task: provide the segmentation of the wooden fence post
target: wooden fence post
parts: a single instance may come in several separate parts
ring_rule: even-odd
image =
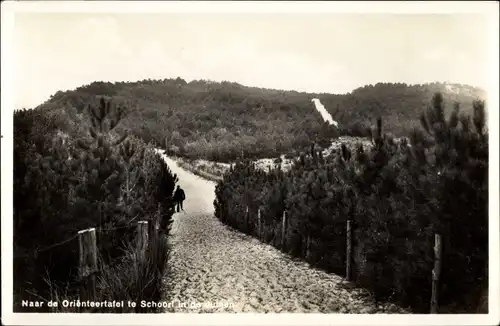
[[[282,222],[282,241],[281,246],[282,244],[282,249],[285,249],[286,241],[287,218],[287,214],[286,210],[283,211]]]
[[[96,233],[95,227],[79,231],[78,230],[79,251],[79,275],[81,283],[80,290],[80,296],[81,300],[94,300],[96,297],[96,293],[95,274],[98,270],[97,263],[97,256]]]
[[[158,213],[162,211],[161,209],[161,205],[159,204],[158,203],[157,209],[157,213],[155,215],[155,219],[154,224],[155,222],[154,229],[155,233],[158,233],[160,229],[161,221],[161,217],[162,217],[160,213]]]
[[[138,221],[137,228],[137,248],[139,256],[139,259],[143,260],[148,244],[148,230],[149,232],[148,225],[148,221]]]
[[[441,269],[442,240],[440,234],[435,234],[435,242],[434,251],[435,255],[434,268],[432,272],[432,287],[431,308],[431,314],[438,314],[438,287]]]
[[[249,221],[249,208],[250,207],[246,206],[246,210],[244,219],[245,225],[245,229],[244,229],[247,233],[249,230],[248,231],[249,227],[248,229]]]
[[[347,221],[346,236],[347,240],[346,245],[346,277],[347,281],[351,281],[351,271],[352,251],[352,238],[351,221],[349,220]]]
[[[306,244],[305,257],[307,260],[310,254],[311,240],[311,236],[308,234],[306,238]]]
[[[258,211],[258,238],[260,241],[261,237],[261,228],[262,224],[261,219],[261,210],[259,206]]]

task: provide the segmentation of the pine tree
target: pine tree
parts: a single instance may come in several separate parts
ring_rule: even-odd
[[[87,214],[92,222],[102,226],[111,222],[111,218],[120,213],[118,209],[121,196],[121,185],[126,176],[126,168],[119,155],[119,145],[123,143],[127,137],[127,133],[116,135],[116,128],[126,113],[126,109],[122,107],[112,106],[111,102],[101,98],[99,107],[88,106],[90,125],[88,130],[90,137],[78,141],[78,146],[81,151],[79,157],[84,177],[86,182],[77,188],[77,195],[83,200],[79,206],[79,214]]]

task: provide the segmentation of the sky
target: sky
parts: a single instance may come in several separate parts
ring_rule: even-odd
[[[15,109],[30,108],[42,103],[59,90],[67,90],[96,81],[135,81],[145,79],[183,78],[187,81],[195,79],[224,80],[237,82],[243,85],[321,93],[345,93],[364,85],[380,82],[404,82],[412,84],[440,81],[466,84],[487,88],[488,82],[489,18],[483,14],[358,14],[327,13],[305,14],[259,14],[119,13],[25,13],[15,13],[13,36],[13,71],[15,90]]]

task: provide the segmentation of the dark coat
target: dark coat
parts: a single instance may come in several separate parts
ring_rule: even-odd
[[[181,201],[185,200],[185,193],[183,189],[179,188],[177,188],[175,192],[173,197],[174,201]]]

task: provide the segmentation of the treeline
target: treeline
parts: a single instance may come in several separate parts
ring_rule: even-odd
[[[340,114],[337,120],[344,123],[348,129],[347,134],[370,127],[377,117],[384,117],[384,128],[386,133],[397,137],[408,136],[411,130],[420,126],[420,115],[432,99],[435,93],[441,93],[446,104],[460,103],[464,113],[472,114],[473,101],[486,99],[486,92],[480,89],[460,84],[435,83],[411,85],[403,83],[378,83],[374,85],[368,85],[358,88],[347,94],[342,95],[324,94],[319,96],[323,104],[330,112],[338,110]],[[453,104],[444,108],[447,115],[453,112]]]
[[[42,109],[16,111],[14,115],[14,293],[14,311],[42,312],[39,308],[34,310],[20,307],[21,300],[43,301],[75,298],[78,294],[78,239],[73,239],[79,230],[96,228],[99,259],[99,270],[96,287],[99,300],[151,300],[160,298],[163,283],[161,279],[166,267],[168,248],[164,238],[168,235],[173,211],[171,197],[177,178],[168,168],[153,146],[136,137],[117,132],[119,124],[129,112],[125,108],[114,105],[103,97],[96,106],[89,106],[87,110],[81,112],[82,119],[77,128],[67,128],[63,132],[59,121]],[[137,221],[142,220],[156,221],[161,220],[161,233],[149,248],[143,264],[138,265],[134,259],[137,255],[134,241]],[[119,312],[112,309],[107,312]]]
[[[434,234],[441,233],[443,241],[443,254],[439,303],[453,313],[475,312],[479,298],[488,289],[488,140],[484,102],[474,102],[472,115],[460,114],[458,105],[447,115],[441,94],[437,94],[421,116],[421,127],[411,134],[411,144],[396,141],[383,132],[381,118],[370,151],[360,145],[354,151],[345,146],[336,154],[325,158],[313,146],[309,154],[300,156],[288,173],[275,168],[267,173],[257,169],[251,161],[239,161],[216,186],[215,214],[222,221],[230,226],[248,234],[257,235],[257,210],[261,208],[262,239],[294,256],[302,257],[315,266],[343,275],[346,267],[346,221],[350,220],[353,227],[353,268],[352,275],[354,282],[372,291],[377,299],[392,300],[412,308],[415,312],[428,313],[431,295],[431,276],[434,260]],[[288,217],[288,226],[285,240],[281,234],[281,218],[285,209]]]
[[[473,99],[485,97],[480,90],[460,85],[454,86],[461,91],[457,93],[447,90],[448,85],[440,84],[413,85],[381,83],[364,87],[347,94],[315,94],[246,87],[236,83],[224,82],[194,81],[187,83],[181,78],[158,80],[146,80],[128,83],[122,82],[113,83],[97,82],[66,92],[58,92],[40,107],[54,114],[62,125],[78,130],[82,118],[81,113],[87,103],[97,104],[99,96],[107,96],[136,110],[124,119],[123,126],[147,143],[151,142],[167,149],[170,153],[194,159],[199,158],[227,162],[243,157],[257,158],[274,157],[292,152],[292,156],[306,150],[313,142],[319,147],[329,146],[331,139],[340,135],[367,136],[367,130],[376,117],[383,116],[386,132],[399,136],[404,135],[418,123],[418,115],[436,91],[442,91],[447,102],[459,101],[465,105],[471,104]],[[316,110],[311,98],[319,98],[326,108],[340,124],[340,129],[327,125]]]

